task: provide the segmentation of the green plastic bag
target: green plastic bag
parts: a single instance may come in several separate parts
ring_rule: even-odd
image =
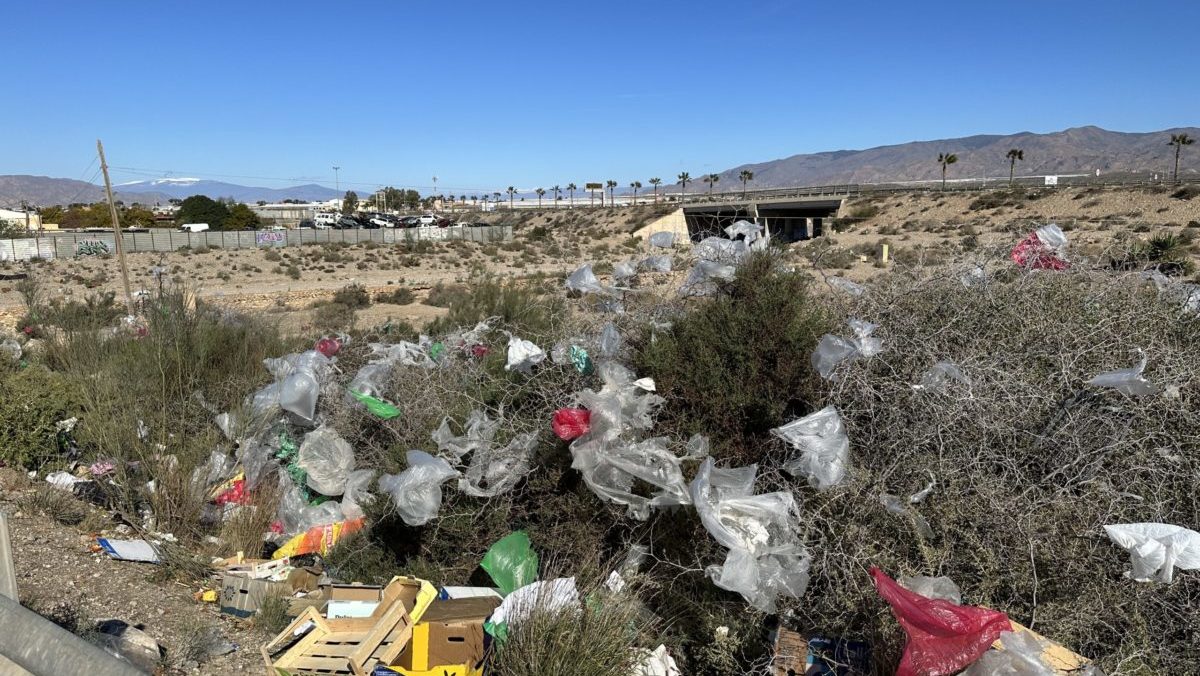
[[[571,361],[579,373],[584,375],[588,375],[593,372],[594,368],[593,362],[585,350],[577,346],[572,345],[569,352]]]
[[[347,390],[351,395],[365,406],[370,413],[384,420],[392,419],[400,415],[401,411],[394,405],[368,395],[356,392],[352,390]]]
[[[445,345],[441,342],[436,342],[431,345],[430,350],[430,355],[433,361],[438,361],[441,356],[445,351]]]
[[[516,531],[496,542],[488,551],[482,559],[481,566],[490,576],[502,594],[506,596],[516,590],[537,580],[539,562],[537,554],[532,550],[528,536],[524,531]]]

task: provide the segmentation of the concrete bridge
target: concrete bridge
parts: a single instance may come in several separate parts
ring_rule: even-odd
[[[787,241],[798,241],[822,235],[829,219],[835,217],[845,197],[825,195],[812,196],[758,197],[686,204],[682,209],[688,235],[694,242],[710,235],[724,235],[723,229],[738,220],[747,220],[765,225],[773,237],[781,238]]]

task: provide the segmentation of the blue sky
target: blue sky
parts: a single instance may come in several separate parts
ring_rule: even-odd
[[[342,185],[366,190],[384,183],[427,190],[435,174],[442,193],[616,179],[622,183],[689,171],[694,175],[801,153],[985,133],[1039,132],[1089,124],[1127,132],[1197,124],[1199,52],[1186,36],[1200,24],[1200,2],[1041,1],[1037,2],[720,2],[594,3],[222,1],[8,2],[0,47],[7,104],[0,107],[0,172],[89,179],[96,137],[103,138],[109,158],[117,182],[164,175],[190,176],[272,187],[303,181],[333,185],[332,165],[340,165]]]

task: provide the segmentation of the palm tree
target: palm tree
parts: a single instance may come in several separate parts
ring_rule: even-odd
[[[749,170],[741,170],[738,176],[743,185],[743,192],[742,196],[745,200],[746,192],[746,185],[748,181],[753,180],[754,176],[754,172]]]
[[[719,181],[719,174],[708,174],[702,180],[707,183],[709,187],[708,192],[711,201],[713,185]]]
[[[499,201],[501,198],[502,194],[499,192],[493,192],[493,201]]]
[[[653,186],[654,192],[654,201],[657,205],[657,194],[658,186],[662,183],[662,179],[657,177],[649,179],[649,183]]]
[[[947,166],[955,163],[959,160],[956,155],[951,153],[939,153],[937,161],[941,165],[942,177],[942,190],[945,189]]]
[[[538,207],[541,208],[542,204],[542,198],[546,193],[545,189],[539,187],[535,191],[538,197]]]
[[[682,172],[677,176],[678,182],[681,186],[680,200],[681,204],[685,201],[686,189],[688,183],[691,179],[689,172]]]
[[[1012,185],[1014,180],[1015,162],[1019,160],[1023,161],[1024,157],[1023,150],[1019,149],[1010,149],[1006,154],[1006,158],[1010,159],[1010,179],[1009,184]]]
[[[482,210],[485,211],[487,210],[487,205],[489,198],[489,196],[486,192],[482,197],[481,199],[483,203]]]
[[[1171,137],[1170,145],[1175,147],[1175,162],[1174,167],[1173,182],[1178,183],[1178,171],[1180,152],[1183,146],[1194,144],[1194,139],[1190,138],[1186,133],[1182,134],[1172,134]]]
[[[609,192],[609,203],[610,207],[615,206],[614,195],[614,190],[618,183],[614,180],[606,180],[606,186]]]
[[[551,188],[554,195],[555,207],[558,207],[557,203],[560,199],[561,191],[560,186],[556,185]]]
[[[512,185],[507,188],[507,192],[509,196],[510,204],[510,210],[514,209],[513,202],[513,198],[517,191]]]
[[[630,185],[633,191],[633,205],[636,206],[637,190],[642,187],[642,183],[639,181],[633,181]]]
[[[567,189],[569,193],[570,197],[570,208],[573,208],[573,193],[578,187],[572,182],[567,185]]]

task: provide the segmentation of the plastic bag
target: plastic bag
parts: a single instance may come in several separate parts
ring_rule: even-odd
[[[921,378],[920,383],[912,386],[914,390],[938,391],[944,389],[948,381],[956,381],[970,387],[971,381],[966,377],[958,366],[949,361],[942,361],[937,363],[924,373]]]
[[[469,495],[477,497],[493,497],[510,490],[531,471],[532,458],[537,444],[537,435],[533,433],[517,434],[506,446],[499,448],[491,444],[473,452],[470,463],[459,482],[459,490]]]
[[[672,271],[672,258],[668,255],[647,256],[638,263],[639,269],[651,272],[656,272],[663,273]]]
[[[341,495],[343,491],[348,477],[355,464],[354,449],[332,428],[322,426],[306,434],[299,448],[297,465],[307,473],[307,485],[319,493],[326,495]]]
[[[737,263],[749,250],[746,242],[742,240],[734,240],[718,237],[707,237],[697,244],[693,250],[699,260],[714,262]]]
[[[383,420],[388,420],[398,416],[402,413],[399,408],[390,403],[369,395],[349,390],[349,394],[366,408],[370,413]]]
[[[664,645],[660,644],[657,648],[652,651],[642,650],[643,657],[637,665],[632,676],[682,676],[682,673]]]
[[[845,278],[839,277],[830,277],[826,279],[826,283],[833,288],[853,296],[861,296],[865,291],[865,287]]]
[[[527,619],[536,612],[541,613],[553,613],[579,608],[580,600],[574,577],[532,582],[509,593],[491,615],[490,622],[493,626],[503,626],[512,627]],[[586,640],[586,636],[579,639]]]
[[[747,244],[752,243],[760,237],[762,228],[758,225],[745,220],[739,220],[724,229],[726,234],[732,241],[741,236]]]
[[[871,335],[877,327],[873,324],[857,319],[850,319],[848,323],[855,335],[854,339],[826,334],[820,340],[811,360],[814,367],[822,377],[832,380],[835,367],[844,361],[862,358],[869,358],[881,352],[881,340]]]
[[[381,491],[390,494],[399,514],[405,523],[411,526],[422,526],[437,516],[440,509],[442,498],[441,483],[458,476],[458,472],[451,467],[444,459],[432,456],[422,451],[410,450],[406,456],[409,467],[397,475],[384,474],[379,478],[378,485]]]
[[[1111,388],[1125,395],[1137,397],[1151,395],[1158,392],[1158,388],[1145,378],[1142,374],[1147,364],[1147,356],[1139,350],[1140,356],[1139,363],[1134,367],[1106,372],[1096,376],[1087,382],[1088,385]]]
[[[21,359],[23,352],[19,343],[15,339],[8,338],[0,343],[0,353],[15,363]]]
[[[999,637],[1004,649],[990,648],[964,672],[962,676],[1055,676],[1058,672],[1043,659],[1046,646],[1031,633],[1023,631],[1005,631]]]
[[[1110,540],[1130,553],[1132,568],[1130,575],[1134,580],[1169,583],[1173,581],[1175,569],[1188,570],[1200,569],[1200,533],[1180,526],[1162,523],[1107,524],[1104,528]]]
[[[513,370],[527,374],[531,372],[533,366],[542,362],[546,356],[545,352],[532,342],[516,337],[509,333],[507,360],[505,370]]]
[[[368,363],[361,367],[347,386],[350,393],[357,393],[377,398],[382,397],[391,374],[392,368],[389,364],[381,363]],[[349,394],[349,397],[353,398],[353,394]]]
[[[287,475],[279,474],[281,497],[277,511],[277,515],[282,527],[283,534],[288,535],[306,532],[312,528],[341,521],[345,518],[339,503],[333,500],[328,500],[316,505],[309,505],[299,487],[295,485]]]
[[[371,503],[376,497],[369,492],[369,486],[376,474],[375,470],[366,469],[352,471],[347,479],[340,506],[341,512],[346,519],[357,519],[363,517],[364,513],[361,505]]]
[[[637,273],[637,268],[635,263],[631,261],[623,261],[614,264],[612,274],[613,280],[625,280],[635,277]]]
[[[584,264],[569,275],[566,280],[565,285],[570,290],[577,291],[582,294],[595,293],[605,294],[609,293],[609,289],[601,285],[598,279],[594,273],[590,264]]]
[[[681,288],[681,294],[685,296],[700,296],[711,295],[717,291],[717,281],[729,281],[733,279],[737,271],[733,264],[703,260],[699,260],[692,267]]]
[[[327,358],[332,358],[338,354],[341,348],[341,344],[334,338],[325,337],[318,340],[313,348]]]
[[[675,233],[667,231],[660,231],[650,235],[648,239],[650,246],[661,248],[670,248],[674,245],[675,237]]]
[[[729,550],[723,565],[709,566],[705,571],[718,587],[741,594],[753,607],[768,613],[774,612],[776,599],[780,594],[797,598],[803,595],[808,583],[811,558],[799,540],[798,532],[799,520],[798,509],[790,491],[752,495],[757,466],[727,469],[715,468],[711,456],[703,462],[690,488],[691,497],[705,529],[723,546]]]
[[[945,600],[955,604],[961,604],[961,592],[959,588],[949,577],[941,576],[937,577],[915,576],[903,576],[898,579],[899,584],[908,590],[927,598]]]
[[[628,506],[629,516],[639,520],[647,520],[652,508],[690,504],[690,499],[680,465],[681,460],[667,449],[667,438],[652,438],[637,442],[620,439],[606,440],[592,438],[589,436],[576,441],[571,448],[573,459],[571,467],[580,471],[585,482],[594,493],[605,500]],[[656,489],[649,498],[634,492],[634,480],[640,480]]]
[[[794,476],[806,477],[810,485],[819,490],[825,490],[841,482],[846,474],[849,461],[849,441],[835,406],[828,406],[819,411],[791,422],[781,427],[772,429],[771,433],[786,441],[802,453],[785,461],[782,468]]]
[[[539,563],[537,554],[532,550],[528,536],[524,531],[515,531],[493,544],[486,553],[480,565],[489,575],[502,595],[507,596],[517,589],[529,585],[537,579]]]
[[[599,340],[599,350],[601,358],[611,358],[615,357],[621,348],[623,340],[620,333],[612,322],[606,322],[601,332]]]
[[[896,676],[947,676],[957,673],[977,660],[1004,631],[1011,631],[1012,626],[1004,612],[970,606],[964,606],[939,599],[931,599],[905,589],[877,568],[872,567],[870,571],[878,592],[888,603],[908,638]]]
[[[439,428],[430,436],[437,445],[440,452],[450,455],[456,460],[462,460],[467,454],[490,445],[495,434],[499,428],[501,422],[491,420],[484,411],[476,409],[470,413],[464,426],[464,434],[456,437],[451,430],[448,417],[444,418]]]
[[[969,288],[980,287],[986,285],[988,277],[985,268],[981,265],[975,265],[959,275],[959,281],[964,287]]]
[[[581,408],[565,408],[555,411],[552,422],[552,429],[555,435],[565,441],[571,441],[586,434],[590,428],[590,412]]]
[[[1015,264],[1026,269],[1040,269],[1061,270],[1069,268],[1070,264],[1065,258],[1065,252],[1067,244],[1067,237],[1058,226],[1052,223],[1042,227],[1032,233],[1014,247],[1011,253],[1011,258]]]

